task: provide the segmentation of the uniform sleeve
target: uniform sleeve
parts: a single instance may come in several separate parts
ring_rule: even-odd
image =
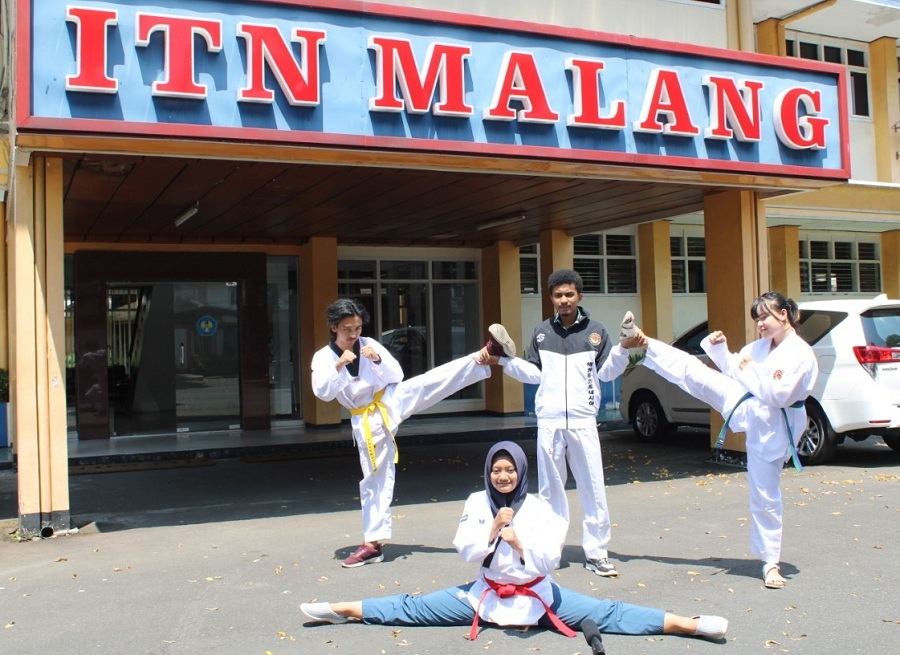
[[[805,400],[815,380],[817,369],[814,355],[805,348],[805,343],[791,343],[787,352],[781,352],[781,347],[769,355],[778,358],[777,369],[751,362],[738,374],[737,379],[758,399],[768,405],[781,408],[786,408],[799,401]]]
[[[490,532],[493,521],[493,517],[489,509],[485,492],[479,492],[469,496],[466,502],[463,513],[460,519],[453,544],[464,561],[481,563],[489,553],[495,549],[496,543],[489,542]]]
[[[376,364],[369,359],[369,369],[381,384],[374,385],[378,388],[383,388],[389,384],[396,383],[403,380],[404,373],[400,364],[383,344],[374,339],[365,338],[363,345],[368,345],[373,347],[376,351],[381,359],[380,363]]]
[[[321,400],[326,401],[334,400],[339,392],[353,380],[344,366],[339,371],[335,366],[336,360],[329,348],[318,351],[314,356],[312,362],[312,389],[315,396]]]
[[[741,359],[741,355],[732,353],[727,349],[727,341],[713,345],[710,340],[709,335],[701,341],[701,347],[711,360],[721,372],[730,377],[735,378],[740,370],[739,363]]]
[[[505,373],[517,381],[528,384],[540,384],[542,373],[542,366],[537,337],[540,332],[540,326],[534,332],[526,358],[500,358],[500,362],[503,367]]]
[[[608,382],[614,380],[623,374],[629,363],[629,350],[622,347],[618,344],[609,349],[608,355],[598,370],[599,379],[604,382]]]

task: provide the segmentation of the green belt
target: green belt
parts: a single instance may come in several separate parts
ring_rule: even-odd
[[[719,433],[715,446],[718,449],[722,449],[729,423],[736,409],[745,401],[754,396],[748,391],[734,406],[728,415]],[[796,470],[801,471],[804,469],[799,460],[790,425],[785,408],[780,408],[785,421],[790,443],[793,464]],[[800,408],[804,406],[805,401],[801,400],[790,405],[791,408]]]

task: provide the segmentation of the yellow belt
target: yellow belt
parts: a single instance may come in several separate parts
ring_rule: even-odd
[[[350,413],[355,416],[362,416],[363,432],[367,450],[374,471],[377,470],[374,442],[372,436],[371,428],[369,422],[369,415],[377,411],[381,413],[383,424],[385,429],[393,440],[394,438],[391,428],[386,406],[380,401],[384,393],[384,388],[375,394],[372,403],[365,407],[350,410]],[[394,463],[396,464],[399,460],[399,452],[394,439],[395,452]]]

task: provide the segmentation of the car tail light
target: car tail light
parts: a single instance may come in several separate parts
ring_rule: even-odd
[[[854,346],[853,349],[856,357],[860,364],[874,364],[887,362],[900,361],[900,349],[895,348],[868,346]]]
[[[853,351],[858,361],[874,379],[876,365],[881,363],[896,362],[900,362],[900,348],[896,348],[869,346],[854,346]]]

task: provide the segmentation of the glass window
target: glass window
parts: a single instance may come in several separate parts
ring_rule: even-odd
[[[875,243],[858,243],[858,255],[860,260],[878,260],[878,255],[876,245]]]
[[[634,253],[634,239],[632,235],[612,235],[606,235],[606,254],[610,256],[632,256]]]
[[[849,69],[849,94],[850,110],[853,116],[867,117],[871,115],[869,94],[867,54],[866,45],[858,42],[849,42],[855,45],[849,47],[848,42],[809,34],[792,33],[790,37],[786,36],[785,47],[786,56],[843,64]]]
[[[836,241],[834,244],[835,259],[853,259],[853,243],[849,242]]]
[[[581,255],[590,255],[599,256],[603,254],[602,237],[598,235],[582,235],[574,238],[574,253],[576,256]]]
[[[575,257],[574,262],[574,267],[582,277],[584,285],[583,289],[585,293],[604,293],[604,280],[603,261],[599,259],[588,259]]]
[[[819,60],[819,51],[818,44],[805,42],[800,42],[800,50],[799,57],[804,59]]]
[[[377,276],[376,262],[369,260],[348,260],[348,261],[338,261],[338,279],[345,279],[358,280],[367,279],[374,280]]]
[[[860,292],[865,292],[876,293],[881,291],[881,283],[880,264],[876,263],[859,263],[859,282]]]
[[[363,328],[363,335],[378,339],[400,363],[406,379],[481,348],[483,335],[480,316],[479,264],[472,260],[357,260],[347,259],[338,261],[338,271],[347,277],[338,279],[338,296],[356,299],[366,307],[371,319]],[[454,399],[479,399],[483,397],[483,384],[470,386],[449,398]],[[360,270],[371,271],[371,279],[359,279],[355,277]]]
[[[521,293],[531,295],[536,294],[540,294],[541,290],[539,264],[536,246],[528,246],[520,248],[520,279]]]
[[[843,63],[842,56],[842,49],[834,46],[825,45],[823,49],[823,58],[826,62],[842,64]]]
[[[856,235],[828,241],[808,241],[803,238],[800,242],[800,282],[802,291],[814,293],[881,293],[881,282],[878,243],[874,241],[860,241]]]
[[[477,280],[477,264],[474,262],[448,262],[443,261],[432,263],[433,279],[444,280],[452,280],[456,279],[465,280]]]
[[[858,67],[866,67],[866,61],[865,52],[858,50],[847,48],[847,61],[848,65]]]
[[[829,243],[825,241],[810,241],[810,257],[813,259],[825,259],[829,258]]]
[[[584,293],[637,293],[637,272],[634,236],[625,234],[593,234],[574,237],[574,267],[584,279]]]
[[[380,279],[427,279],[428,275],[428,264],[424,261],[415,261],[399,260],[397,261],[385,260],[380,262]]]
[[[671,267],[672,271],[672,290],[673,294],[686,293],[706,293],[706,280],[705,269],[706,265],[705,252],[705,238],[701,237],[681,235],[670,237],[670,251],[672,255]]]
[[[609,276],[607,293],[637,293],[637,286],[636,259],[610,259],[607,264],[608,278]]]
[[[683,256],[683,239],[679,237],[670,237],[670,256],[674,258]]]
[[[870,116],[868,92],[868,76],[865,72],[851,71],[850,75],[852,98],[852,113],[857,116]]]
[[[297,257],[267,257],[267,306],[269,314],[268,324],[269,330],[269,386],[271,413],[273,418],[299,418],[300,404],[299,394],[300,364],[296,355],[299,351],[298,340],[298,321],[299,315],[297,285],[298,274],[297,267]]]

